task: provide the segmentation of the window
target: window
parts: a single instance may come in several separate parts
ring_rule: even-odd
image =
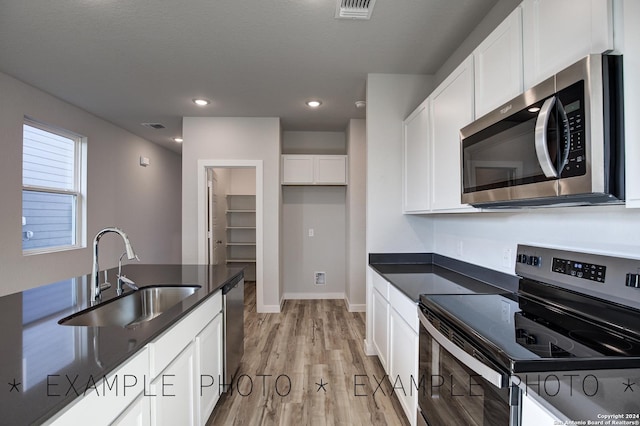
[[[86,180],[84,172],[86,162],[84,152],[85,139],[77,134],[51,127],[25,118],[23,129],[23,147],[22,236],[24,254],[31,254],[76,248],[84,245],[84,199],[83,192]]]

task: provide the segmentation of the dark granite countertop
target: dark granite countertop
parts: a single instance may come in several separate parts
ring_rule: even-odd
[[[480,293],[488,294],[506,292],[516,292],[518,287],[518,277],[467,263],[440,255],[432,253],[394,253],[380,254],[370,253],[369,258],[369,266],[409,298],[417,303],[421,294],[447,294]]]
[[[147,265],[131,264],[123,267],[123,273],[140,287],[155,285],[200,285],[198,291],[153,320],[130,329],[121,327],[82,327],[59,325],[59,320],[90,306],[90,275],[83,276],[0,297],[0,380],[3,384],[0,388],[0,424],[41,424],[77,397],[77,392],[69,385],[72,381],[81,394],[90,378],[101,379],[133,355],[219,289],[242,278],[244,268],[237,267],[194,265]],[[103,303],[115,297],[115,270],[109,270],[109,281],[114,285],[103,292]],[[55,377],[56,386],[47,386],[48,377]]]

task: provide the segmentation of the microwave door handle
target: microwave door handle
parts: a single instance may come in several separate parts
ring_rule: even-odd
[[[540,110],[536,121],[535,130],[535,149],[540,166],[544,174],[548,178],[558,178],[558,173],[549,154],[547,142],[547,128],[551,112],[555,104],[556,100],[555,96],[545,100]]]
[[[557,107],[560,117],[564,134],[564,147],[562,157],[562,161],[558,170],[558,174],[562,173],[562,171],[566,165],[567,165],[571,147],[570,145],[571,137],[571,131],[567,114],[561,101],[558,98],[557,103]]]
[[[438,344],[445,349],[459,362],[472,370],[494,386],[500,388],[505,387],[506,383],[505,375],[500,372],[495,370],[463,350],[442,334],[429,322],[423,313],[418,310],[418,313],[420,322],[427,332]]]

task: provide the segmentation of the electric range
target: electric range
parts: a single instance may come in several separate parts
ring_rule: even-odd
[[[419,311],[421,322],[419,371],[422,377],[432,378],[445,381],[450,377],[449,395],[468,382],[466,398],[443,398],[444,385],[439,386],[437,398],[427,393],[419,394],[419,405],[427,424],[436,424],[453,416],[456,421],[468,424],[519,424],[523,377],[536,373],[571,371],[640,369],[640,260],[521,245],[517,252],[516,272],[520,279],[518,293],[486,294],[420,295]],[[481,389],[482,398],[472,398],[471,389]]]

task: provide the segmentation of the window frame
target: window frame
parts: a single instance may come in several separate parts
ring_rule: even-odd
[[[65,195],[71,195],[76,197],[72,207],[72,215],[73,243],[69,245],[64,245],[26,249],[21,249],[24,256],[58,252],[86,248],[86,213],[87,207],[86,198],[87,138],[79,134],[53,125],[47,124],[29,117],[25,116],[23,120],[23,139],[22,144],[24,157],[24,125],[28,126],[69,139],[74,140],[74,165],[73,190],[34,185],[25,185],[23,176],[21,195],[25,192],[32,192]],[[24,173],[24,162],[21,167],[21,173]],[[24,204],[20,212],[24,212]]]

